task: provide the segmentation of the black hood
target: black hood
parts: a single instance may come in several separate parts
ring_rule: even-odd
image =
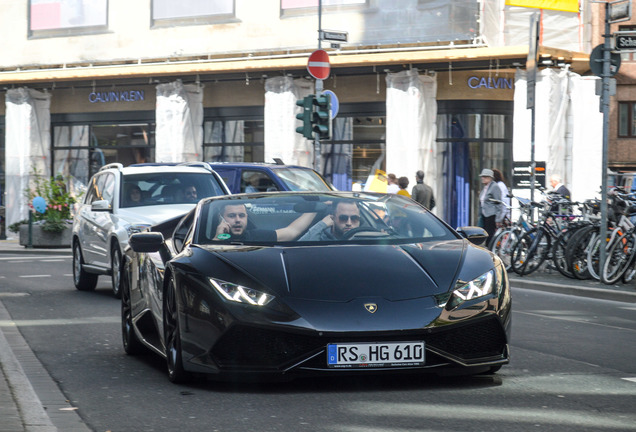
[[[273,291],[280,296],[299,299],[338,302],[344,302],[363,297],[380,297],[390,301],[406,300],[448,292],[452,287],[465,257],[468,244],[465,240],[440,241],[401,245],[344,245],[297,247],[235,247],[222,250],[215,248],[204,248],[218,257],[238,271]]]

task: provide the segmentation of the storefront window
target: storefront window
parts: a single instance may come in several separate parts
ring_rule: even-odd
[[[203,160],[207,162],[263,162],[264,158],[264,122],[261,120],[213,120],[215,121],[204,121],[204,137],[203,150],[204,156]]]
[[[29,35],[39,37],[66,36],[106,31],[108,26],[108,0],[29,0]]]
[[[4,239],[6,238],[4,218],[5,218],[5,199],[4,195],[5,191],[5,134],[4,119],[0,117],[0,239]]]
[[[476,224],[478,219],[478,197],[482,186],[479,174],[483,168],[498,169],[504,174],[505,180],[509,189],[512,170],[512,114],[497,114],[475,113],[465,114],[457,112],[440,114],[437,119],[438,133],[438,168],[443,178],[444,209],[443,218],[455,227]]]
[[[71,189],[77,192],[83,192],[89,179],[105,164],[118,162],[125,166],[136,163],[150,162],[154,161],[154,124],[145,124],[80,125],[61,125],[53,126],[54,174],[60,174],[66,178],[71,178]]]

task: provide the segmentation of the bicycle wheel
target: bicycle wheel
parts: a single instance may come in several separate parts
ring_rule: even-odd
[[[635,279],[636,277],[636,254],[634,254],[631,261],[621,278],[623,283],[629,283]]]
[[[600,234],[597,232],[592,235],[586,249],[586,260],[588,264],[588,270],[590,274],[591,278],[598,280],[600,279],[598,274],[599,272],[598,268],[600,259]]]
[[[491,251],[501,259],[507,272],[511,270],[511,257],[513,248],[519,237],[519,231],[513,228],[508,228],[501,231],[498,235],[494,237],[491,247]]]
[[[595,226],[589,226],[578,230],[571,238],[566,248],[566,260],[568,268],[575,278],[581,280],[586,280],[592,278],[588,269],[587,256],[587,247],[590,239],[599,228]]]
[[[606,257],[601,274],[601,281],[606,284],[613,284],[621,278],[631,263],[636,251],[636,236],[631,233],[626,233],[614,240],[609,248]]]
[[[535,228],[523,235],[514,247],[511,259],[513,271],[521,275],[526,275],[531,273],[538,269],[547,256],[551,246],[550,236],[541,228]]]
[[[567,260],[567,249],[571,241],[575,238],[577,233],[582,229],[591,226],[587,224],[576,223],[578,224],[573,225],[559,235],[555,242],[552,253],[552,259],[555,266],[560,273],[565,276],[571,278],[575,278],[570,268],[570,266]]]

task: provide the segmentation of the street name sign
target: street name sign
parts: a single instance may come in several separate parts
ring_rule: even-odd
[[[615,49],[622,51],[636,51],[636,32],[616,32],[615,35]]]
[[[332,41],[336,42],[341,43],[347,42],[348,38],[348,34],[347,32],[328,30],[320,30],[320,40]]]
[[[323,50],[315,50],[310,56],[308,62],[307,69],[311,76],[319,80],[323,80],[327,79],[330,73],[330,67],[329,56],[327,52]]]

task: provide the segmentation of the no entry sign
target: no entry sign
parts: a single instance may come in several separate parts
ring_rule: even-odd
[[[307,69],[311,75],[314,79],[324,80],[329,77],[330,69],[329,56],[327,52],[323,50],[315,50],[310,56],[308,62]]]

